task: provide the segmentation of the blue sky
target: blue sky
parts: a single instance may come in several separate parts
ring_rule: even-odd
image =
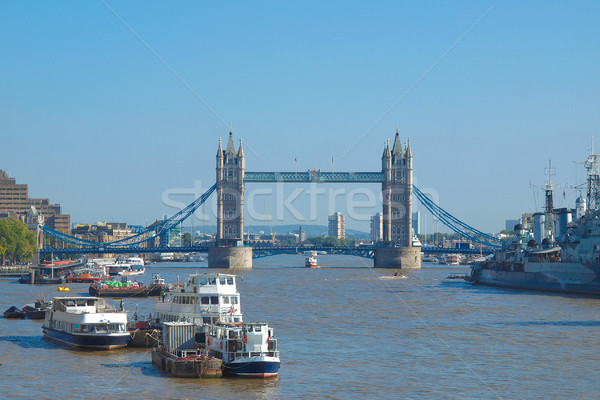
[[[551,1],[375,2],[358,4],[343,2],[117,2],[113,1],[57,2],[1,1],[0,14],[0,166],[21,183],[29,184],[31,196],[48,198],[62,205],[75,223],[108,220],[139,224],[176,211],[164,197],[210,187],[215,181],[215,155],[219,137],[226,139],[231,121],[236,142],[243,137],[248,171],[294,170],[297,156],[299,170],[315,168],[335,171],[378,171],[385,139],[393,137],[397,124],[403,141],[410,138],[414,159],[415,184],[436,194],[442,207],[481,230],[496,232],[504,228],[504,220],[515,218],[540,206],[542,194],[530,188],[530,182],[542,185],[549,158],[556,169],[555,183],[574,185],[583,183],[583,168],[572,161],[584,161],[594,135],[600,148],[600,3]],[[278,200],[289,198],[300,185],[284,186],[282,196],[256,196],[255,211],[262,212],[266,200],[275,223],[296,223],[293,213],[284,208],[277,217]],[[325,224],[332,200],[326,193],[309,220],[300,222]],[[555,199],[558,206],[573,206],[576,191],[565,187]],[[310,215],[308,197],[301,193],[291,204],[305,216]],[[343,195],[333,199],[333,207],[347,214]],[[368,222],[348,220],[348,227],[368,230]],[[247,192],[277,187],[248,184]],[[377,212],[379,205],[363,212],[364,216]],[[341,187],[327,185],[322,187],[328,193]],[[192,201],[189,194],[178,197],[181,202]]]

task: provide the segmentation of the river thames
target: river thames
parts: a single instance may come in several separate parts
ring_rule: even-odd
[[[319,255],[320,269],[304,269],[304,256],[277,256],[254,260],[254,269],[239,272],[238,286],[245,322],[266,321],[274,328],[281,355],[281,368],[277,379],[256,380],[235,378],[198,380],[168,378],[152,365],[149,349],[126,349],[107,351],[88,351],[74,350],[42,337],[41,321],[2,319],[0,326],[0,397],[32,399],[362,399],[530,399],[599,398],[600,372],[598,349],[600,338],[600,299],[470,285],[461,281],[445,279],[452,273],[468,271],[466,267],[451,268],[434,264],[424,264],[421,270],[405,271],[406,278],[391,278],[392,271],[371,268],[372,260],[347,256]],[[3,312],[13,304],[20,307],[40,297],[60,296],[56,285],[24,285],[11,278],[0,280],[0,304]],[[188,274],[208,272],[205,263],[150,264],[141,280],[148,282],[152,274],[158,272],[170,283],[185,279]],[[149,314],[156,299],[124,299],[127,313]],[[71,295],[87,294],[88,284],[69,284]]]

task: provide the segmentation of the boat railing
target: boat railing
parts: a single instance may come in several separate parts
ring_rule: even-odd
[[[248,358],[265,356],[268,357],[279,357],[279,351],[269,351],[267,352],[238,352],[234,353],[234,357],[235,359],[240,358]]]

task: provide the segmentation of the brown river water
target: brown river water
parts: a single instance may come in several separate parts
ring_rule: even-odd
[[[467,272],[467,267],[452,268],[424,263],[422,270],[408,271],[405,279],[391,278],[392,271],[372,268],[372,260],[347,256],[319,255],[320,269],[304,269],[304,256],[275,256],[255,260],[253,270],[239,271],[238,287],[245,321],[267,321],[274,327],[281,354],[281,367],[278,379],[260,380],[232,378],[205,380],[176,379],[164,376],[152,365],[149,349],[128,349],[105,351],[74,350],[42,337],[41,321],[0,319],[0,398],[5,399],[541,399],[600,399],[600,299],[471,285],[461,281],[445,279],[453,272]],[[55,285],[23,285],[10,278],[0,280],[0,310],[33,302],[38,297],[60,296]],[[159,272],[171,283],[192,273],[208,272],[205,263],[151,264],[139,280],[149,281],[152,273]],[[155,299],[125,299],[126,312],[142,315],[151,312]],[[71,295],[87,294],[88,284],[69,284]]]

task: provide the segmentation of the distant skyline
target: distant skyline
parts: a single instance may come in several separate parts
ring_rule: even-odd
[[[142,225],[178,211],[173,205],[189,203],[215,182],[215,156],[219,138],[226,140],[231,125],[237,148],[242,137],[248,171],[304,171],[315,168],[325,171],[380,171],[384,142],[398,130],[403,143],[409,138],[414,158],[415,185],[433,194],[445,210],[485,232],[500,232],[508,219],[518,219],[522,213],[542,210],[544,193],[529,184],[544,186],[549,159],[555,169],[555,207],[572,207],[585,178],[582,162],[590,152],[592,136],[600,149],[600,3],[594,1],[566,2],[475,1],[435,3],[385,1],[366,4],[339,2],[125,2],[110,1],[33,3],[4,1],[0,10],[0,168],[29,187],[30,196],[61,204],[73,223],[116,221]],[[336,210],[347,216],[347,228],[369,232],[369,216],[379,212],[380,185],[247,185],[246,225],[266,225],[265,202],[273,224],[327,224],[327,216]],[[421,211],[425,234],[442,228],[418,205],[414,211]],[[211,212],[207,221],[195,220],[195,226],[216,223]]]

